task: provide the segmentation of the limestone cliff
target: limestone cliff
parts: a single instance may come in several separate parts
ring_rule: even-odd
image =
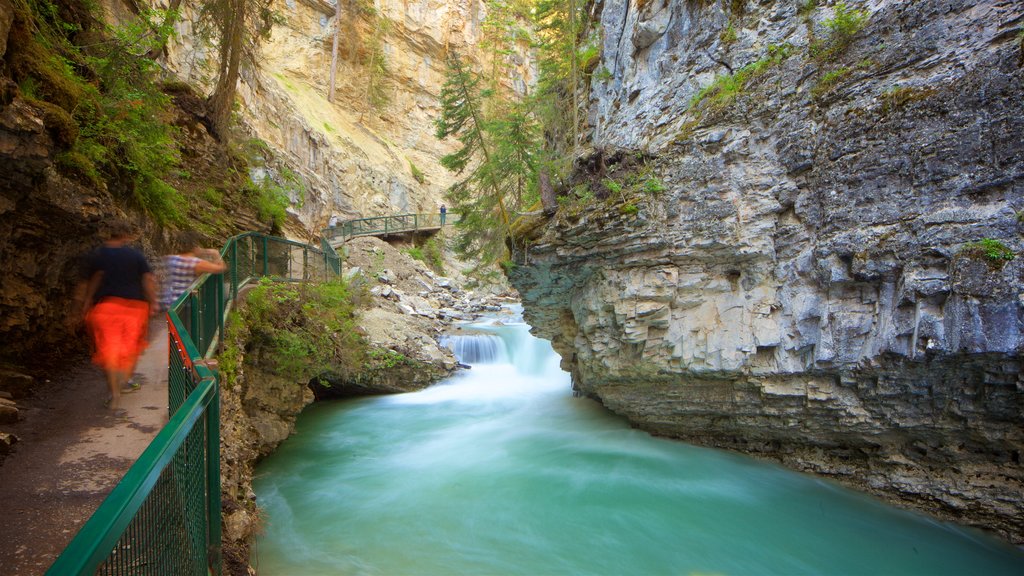
[[[444,81],[446,52],[456,50],[479,62],[478,48],[485,5],[479,0],[464,2],[449,0],[343,2],[335,102],[327,101],[335,12],[335,3],[318,0],[286,0],[272,5],[281,17],[261,49],[259,70],[246,70],[239,87],[243,108],[239,118],[249,132],[268,143],[308,184],[307,192],[292,198],[292,210],[309,231],[324,228],[331,213],[353,218],[407,212],[434,212],[443,202],[442,196],[454,178],[437,163],[440,157],[452,150],[452,143],[436,140],[432,121],[439,114],[438,94]],[[195,33],[197,14],[185,11],[167,58],[168,67],[188,82],[203,84],[209,77],[212,51]],[[368,51],[381,49],[386,72],[372,71],[367,64]],[[521,87],[530,79],[531,68],[525,60],[509,84]],[[381,97],[371,104],[371,82],[378,83]]]
[[[934,515],[994,530],[1014,542],[1024,542],[1024,378],[1021,371],[1024,346],[1024,79],[1021,30],[1024,5],[1007,1],[849,2],[849,8],[864,10],[865,26],[834,45],[838,7],[800,2],[674,2],[606,2],[599,8],[604,39],[601,65],[612,74],[593,86],[590,117],[595,155],[580,164],[574,183],[586,182],[606,202],[561,211],[552,221],[535,225],[510,275],[536,334],[551,339],[579,389],[649,432],[779,460],[792,467],[823,474]]]

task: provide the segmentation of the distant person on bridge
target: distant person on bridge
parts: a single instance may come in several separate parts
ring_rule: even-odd
[[[445,205],[441,205],[440,210],[440,225],[443,226],[445,225],[446,216],[447,210]]]
[[[202,248],[202,237],[194,231],[181,231],[176,234],[172,246],[176,253],[164,257],[164,276],[160,302],[162,310],[167,310],[189,287],[197,277],[205,273],[220,273],[226,271],[226,265],[217,250]]]
[[[332,215],[329,220],[328,226],[333,229],[337,227],[338,223],[338,219],[337,215]]]
[[[75,299],[71,322],[76,328],[84,321],[94,341],[93,361],[104,370],[109,390],[107,405],[112,409],[118,409],[121,392],[135,389],[129,383],[138,359],[148,342],[148,319],[156,310],[156,279],[144,255],[128,245],[138,238],[138,234],[128,222],[115,222],[109,227],[107,237],[103,244],[86,257],[82,270],[81,279],[75,291]]]

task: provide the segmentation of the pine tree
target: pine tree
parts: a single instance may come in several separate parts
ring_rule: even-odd
[[[203,24],[214,29],[219,46],[218,75],[214,91],[209,100],[214,132],[223,139],[229,129],[237,91],[237,84],[242,66],[258,68],[258,52],[261,41],[268,38],[277,16],[270,7],[272,0],[216,0],[205,3],[202,10]]]
[[[465,254],[480,257],[487,261],[495,261],[507,256],[506,248],[511,224],[510,205],[513,210],[522,210],[533,176],[533,149],[536,145],[536,125],[524,110],[513,104],[504,104],[492,111],[493,118],[485,117],[484,102],[494,96],[493,90],[480,88],[481,78],[470,69],[456,53],[448,57],[448,75],[441,92],[442,113],[436,124],[438,138],[455,137],[462,147],[441,159],[442,165],[451,171],[466,176],[449,190],[448,198],[461,216],[459,224],[461,234],[455,247]]]

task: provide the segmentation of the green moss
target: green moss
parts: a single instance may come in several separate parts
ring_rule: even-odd
[[[811,90],[812,97],[820,98],[829,92],[840,82],[852,74],[853,69],[848,67],[842,67],[829,72],[823,75]]]
[[[881,94],[882,104],[881,110],[883,114],[888,114],[911,103],[923,100],[935,95],[938,91],[934,88],[926,87],[896,86],[888,89]]]
[[[229,386],[235,386],[242,355],[272,373],[288,377],[303,385],[324,372],[332,372],[344,377],[354,376],[363,371],[371,360],[368,346],[357,330],[356,309],[365,296],[341,280],[320,284],[301,284],[279,283],[263,280],[247,294],[243,304],[229,319],[224,351],[221,355],[221,372]],[[376,358],[379,363],[392,365],[400,360],[391,354]]]
[[[691,99],[690,104],[691,110],[699,106],[705,110],[714,111],[720,111],[730,106],[749,85],[772,68],[782,63],[792,52],[792,46],[787,44],[769,46],[767,55],[763,58],[749,64],[732,74],[718,76],[709,85],[702,89]]]
[[[730,21],[725,29],[720,33],[719,38],[722,43],[726,45],[730,45],[737,41],[738,35],[732,21]]]
[[[79,128],[73,117],[67,111],[56,105],[42,100],[27,100],[31,105],[42,110],[44,126],[56,145],[65,150],[72,148],[79,137]]]
[[[1017,257],[1013,251],[999,240],[990,238],[984,238],[977,241],[964,244],[961,249],[960,253],[969,257],[984,261],[992,268],[1000,268],[1008,262],[1013,260]]]
[[[97,170],[94,164],[83,154],[76,150],[71,150],[57,154],[55,158],[57,165],[66,173],[71,176],[80,178],[92,185],[96,187],[102,186],[102,177]]]

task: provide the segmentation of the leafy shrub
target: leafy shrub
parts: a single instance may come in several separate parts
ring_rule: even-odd
[[[423,172],[411,161],[409,161],[410,170],[413,177],[417,182],[421,184],[425,183],[425,176]]]
[[[286,211],[291,202],[285,190],[269,177],[265,177],[258,183],[251,183],[247,190],[257,212],[258,219],[263,222],[269,222],[273,227],[278,229],[283,226],[287,216]]]
[[[730,45],[738,40],[738,35],[736,30],[731,20],[725,29],[720,33],[719,38],[722,43],[726,45]]]
[[[107,179],[113,191],[124,193],[126,200],[135,202],[155,219],[164,223],[181,218],[180,195],[162,179],[178,161],[178,153],[173,130],[162,120],[170,99],[155,84],[159,68],[146,54],[165,42],[171,31],[167,12],[143,10],[135,21],[102,31],[84,29],[70,17],[95,27],[103,18],[87,12],[99,10],[99,5],[74,3],[59,6],[50,0],[29,0],[15,4],[19,23],[12,30],[9,45],[10,71],[23,95],[44,111],[44,123],[55,141],[69,152],[59,158],[57,165],[98,185],[101,179]],[[80,36],[89,38],[89,44],[81,48],[72,41]]]
[[[967,256],[985,261],[992,267],[1001,267],[1007,262],[1014,260],[1017,257],[1013,251],[999,240],[990,238],[984,238],[980,240],[964,244],[960,252]]]
[[[230,385],[234,383],[240,358],[243,351],[254,361],[272,373],[294,378],[298,382],[307,382],[329,370],[345,377],[362,371],[368,358],[368,346],[357,330],[355,299],[349,285],[340,280],[319,284],[278,283],[263,279],[247,295],[244,304],[231,314],[227,329],[226,349],[221,359],[221,369]]]
[[[810,52],[813,58],[825,61],[832,60],[845,50],[855,37],[866,25],[870,17],[869,13],[865,10],[852,9],[847,6],[845,2],[839,2],[835,5],[833,18],[828,19],[823,22],[828,31],[826,38],[813,42],[810,47]]]
[[[643,184],[642,190],[647,193],[654,194],[665,191],[667,188],[661,180],[652,176],[646,179]]]

